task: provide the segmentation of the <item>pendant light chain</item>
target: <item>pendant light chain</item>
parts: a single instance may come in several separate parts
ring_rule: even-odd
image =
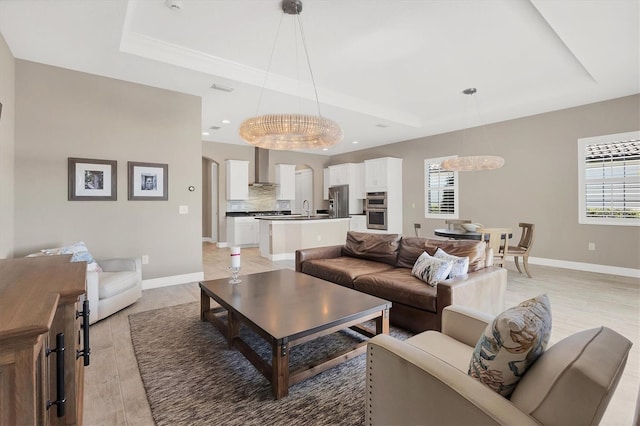
[[[275,50],[279,36],[280,31],[284,15],[285,14],[281,14],[276,34],[273,45],[271,51],[268,64],[263,81],[262,87],[260,93],[256,110],[256,115],[258,115],[266,85],[268,77],[271,67]]]
[[[317,90],[314,77],[313,71],[312,69],[308,52],[305,34],[300,19],[300,15],[299,12],[296,16],[297,21],[300,29],[301,37],[309,71],[314,92],[319,116],[322,117]]]

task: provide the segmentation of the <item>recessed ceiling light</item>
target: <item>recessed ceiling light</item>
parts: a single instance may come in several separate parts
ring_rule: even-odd
[[[360,142],[356,140],[355,140],[351,142],[353,143],[351,144],[357,144]]]
[[[230,120],[224,119],[221,121],[223,124],[229,124],[230,122]]]
[[[182,0],[166,0],[165,5],[170,9],[174,11],[181,11],[183,8],[183,4]]]
[[[203,137],[204,136],[207,136],[211,134],[208,132],[202,132]]]
[[[326,148],[321,149],[324,151],[328,151],[328,148],[324,147]]]

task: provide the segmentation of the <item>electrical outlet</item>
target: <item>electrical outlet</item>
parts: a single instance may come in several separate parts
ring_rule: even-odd
[[[149,256],[147,255],[142,255],[141,258],[141,263],[147,265],[145,264],[149,264]]]
[[[593,242],[589,242],[588,245],[588,250],[590,251],[594,251],[596,250],[595,243]]]

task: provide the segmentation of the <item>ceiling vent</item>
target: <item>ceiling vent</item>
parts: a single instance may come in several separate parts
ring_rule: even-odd
[[[208,128],[211,130],[218,130],[222,127],[220,126],[213,125]]]
[[[216,84],[214,83],[211,87],[212,89],[227,92],[231,92],[235,89],[233,87],[225,86],[220,84]]]
[[[391,126],[384,124],[380,123],[375,125],[377,126],[375,127],[386,128],[387,128]]]

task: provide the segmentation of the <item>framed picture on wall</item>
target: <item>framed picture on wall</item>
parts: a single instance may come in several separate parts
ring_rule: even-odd
[[[68,158],[68,201],[117,201],[117,162],[112,160],[87,159],[79,158]]]
[[[168,200],[168,165],[155,163],[128,162],[128,200]]]

